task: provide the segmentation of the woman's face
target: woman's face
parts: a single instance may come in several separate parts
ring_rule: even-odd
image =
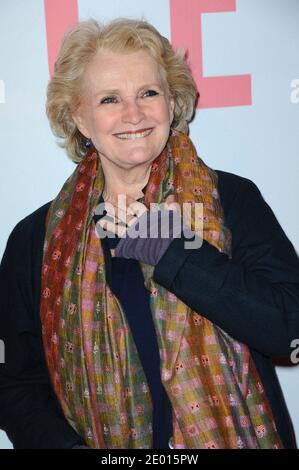
[[[139,165],[150,163],[159,155],[166,145],[173,116],[174,104],[168,93],[167,85],[160,67],[156,61],[146,51],[140,51],[126,54],[103,51],[98,52],[86,70],[83,82],[82,104],[73,117],[81,133],[86,137],[90,138],[98,151],[102,160],[105,159],[105,167],[115,165],[125,170],[129,170]]]

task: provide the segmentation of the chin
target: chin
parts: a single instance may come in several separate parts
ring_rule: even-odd
[[[158,155],[142,151],[139,151],[135,150],[137,151],[131,153],[126,159],[126,162],[130,165],[138,165],[153,162]]]

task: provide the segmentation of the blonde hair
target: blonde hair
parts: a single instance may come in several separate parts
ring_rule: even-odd
[[[102,25],[93,19],[78,23],[65,34],[58,57],[55,63],[53,75],[48,85],[46,109],[48,118],[53,132],[60,140],[60,145],[65,148],[67,153],[72,160],[78,164],[86,154],[87,150],[85,143],[86,140],[77,127],[72,116],[80,104],[82,81],[87,66],[100,48],[115,52],[134,52],[142,49],[148,52],[162,67],[165,73],[170,95],[173,97],[175,105],[174,110],[174,118],[172,126],[184,132],[188,132],[188,123],[192,118],[198,93],[184,54],[174,51],[169,41],[147,22],[142,20],[118,19],[111,22],[106,25]]]

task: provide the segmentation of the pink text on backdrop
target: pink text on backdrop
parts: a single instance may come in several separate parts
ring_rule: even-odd
[[[236,0],[170,0],[171,34],[171,41],[175,48],[185,47],[188,51],[188,58],[191,69],[200,93],[199,108],[206,108],[251,105],[252,101],[251,96],[251,76],[247,74],[245,75],[239,75],[208,77],[204,77],[203,68],[202,38],[201,15],[205,13],[226,12],[231,12],[236,10]]]
[[[201,17],[203,13],[236,11],[236,0],[170,0],[170,9],[172,44],[176,47],[186,46],[188,50],[188,56],[195,80],[200,91],[200,107],[204,108],[251,105],[251,75],[240,75],[209,77],[203,77],[202,42]],[[58,53],[62,37],[67,28],[78,21],[78,0],[44,0],[48,55],[49,72],[52,76],[55,60]]]
[[[44,0],[45,17],[47,38],[48,60],[50,75],[52,76],[54,68],[54,64],[59,51],[61,42],[63,35],[67,29],[78,21],[78,0]]]

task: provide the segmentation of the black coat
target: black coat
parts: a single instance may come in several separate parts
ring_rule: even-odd
[[[292,352],[291,341],[299,337],[299,260],[293,247],[257,188],[251,181],[229,173],[217,171],[219,179],[218,187],[225,217],[225,222],[232,232],[232,260],[206,242],[197,250],[183,250],[184,239],[174,239],[154,271],[154,279],[191,307],[219,326],[233,337],[249,346],[271,406],[282,441],[287,448],[296,447],[292,427],[271,358],[281,356],[289,358]],[[64,417],[51,386],[43,352],[39,312],[42,253],[45,231],[45,219],[49,206],[49,202],[18,223],[9,238],[1,265],[0,276],[0,337],[5,343],[5,364],[0,364],[0,428],[5,431],[15,448],[70,448],[77,443],[83,442]]]

